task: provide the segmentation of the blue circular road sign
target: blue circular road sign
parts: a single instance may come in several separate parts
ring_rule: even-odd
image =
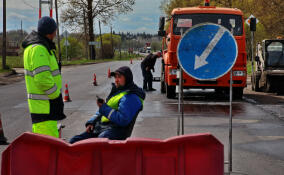
[[[234,37],[231,32],[222,26],[216,24],[210,23],[204,23],[192,27],[192,28],[185,33],[179,43],[177,51],[179,63],[185,72],[194,78],[200,80],[209,80],[216,79],[226,74],[233,66],[237,58],[238,52],[238,47]]]

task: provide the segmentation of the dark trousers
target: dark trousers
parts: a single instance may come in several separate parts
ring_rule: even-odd
[[[82,133],[71,138],[69,142],[70,143],[72,144],[79,141],[91,138],[107,138],[111,140],[122,140],[126,139],[126,134],[123,132],[119,130],[115,129],[110,129],[103,131],[99,134],[96,134],[92,132],[91,133],[85,132]]]
[[[143,78],[143,89],[146,90],[148,86],[148,89],[152,89],[153,76],[151,70],[148,70],[147,72],[145,65],[144,67],[141,63],[141,67]]]

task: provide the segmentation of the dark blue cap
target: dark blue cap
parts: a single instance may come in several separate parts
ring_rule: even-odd
[[[116,70],[114,71],[116,72],[111,72],[111,76],[115,76],[115,74],[120,74],[124,76],[126,81],[126,85],[129,84],[133,83],[133,75],[131,69],[127,66],[123,66],[121,67]]]
[[[53,18],[47,17],[49,16],[45,16],[41,18],[38,22],[38,32],[45,36],[45,35],[50,34],[52,34],[55,30],[56,32],[57,26],[57,25]]]

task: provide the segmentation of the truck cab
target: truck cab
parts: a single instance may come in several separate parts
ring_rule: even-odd
[[[211,6],[207,3],[205,6],[195,7],[179,8],[173,9],[171,16],[168,20],[168,26],[167,30],[164,30],[165,22],[165,17],[160,18],[159,30],[158,35],[163,37],[163,43],[162,47],[163,53],[161,76],[161,92],[166,94],[167,98],[173,98],[177,95],[175,91],[178,82],[177,75],[177,71],[179,67],[177,56],[177,49],[181,36],[181,31],[185,32],[195,25],[207,22],[221,25],[228,29],[233,34],[238,46],[238,54],[237,59],[233,68],[233,90],[234,98],[242,98],[244,88],[247,84],[246,79],[246,68],[247,54],[245,48],[245,35],[243,14],[241,10],[233,8],[220,8]],[[184,89],[193,88],[204,89],[208,88],[213,89],[218,93],[222,92],[229,93],[230,81],[230,72],[217,79],[208,81],[201,81],[189,76],[184,71],[183,75],[184,81]]]
[[[262,42],[257,44],[256,49],[256,55],[255,59],[256,63],[255,70],[252,74],[252,90],[258,91],[271,92],[283,92],[284,84],[284,39],[267,39],[262,41]]]

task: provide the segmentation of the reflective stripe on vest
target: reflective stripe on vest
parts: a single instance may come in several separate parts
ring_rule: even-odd
[[[107,105],[111,107],[112,108],[114,109],[109,113],[111,114],[107,116],[109,117],[103,116],[102,115],[101,121],[102,123],[107,122],[109,122],[109,119],[110,115],[115,111],[113,110],[117,110],[118,108],[119,102],[122,97],[128,93],[126,92],[122,92],[112,97],[108,100]]]
[[[58,70],[53,71],[51,72],[52,76],[55,76],[60,75],[60,71]]]
[[[114,96],[108,100],[107,105],[114,109],[112,109],[107,117],[106,116],[102,116],[101,118],[101,122],[104,123],[104,122],[108,122],[110,121],[109,119],[112,114],[115,110],[118,110],[118,107],[120,99],[124,96],[128,94],[127,92],[122,92],[120,93],[115,96]],[[139,96],[139,98],[141,102],[143,107],[144,102]]]
[[[47,95],[35,94],[28,94],[28,99],[37,100],[49,100],[49,99]]]
[[[50,97],[46,96],[51,94],[54,93],[57,89],[56,83],[52,88],[44,92],[47,94],[47,95],[35,94],[28,94],[28,99],[37,100],[49,100],[49,98]],[[63,89],[60,89],[60,93],[62,90]]]
[[[57,90],[57,88],[56,83],[52,88],[44,92],[48,95],[49,95],[53,93]]]
[[[45,71],[50,71],[50,67],[48,66],[41,66],[41,67],[34,69],[36,70],[30,71],[25,69],[24,71],[25,75],[27,75],[33,77],[37,74],[38,74]],[[51,71],[52,76],[55,76],[60,75],[60,71],[57,69],[58,70]]]

